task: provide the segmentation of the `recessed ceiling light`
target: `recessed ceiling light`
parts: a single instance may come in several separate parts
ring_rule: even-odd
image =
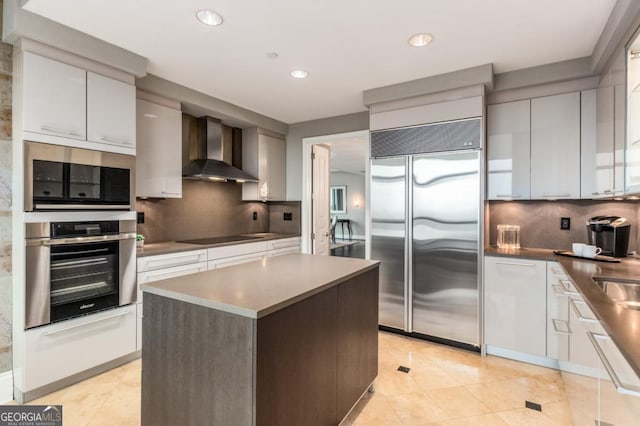
[[[199,21],[206,25],[212,26],[216,26],[221,25],[223,21],[222,17],[218,14],[210,10],[205,9],[197,11],[196,16]]]
[[[267,57],[273,59],[277,59],[279,56],[280,55],[276,52],[268,52],[267,55]]]
[[[411,46],[416,47],[422,47],[428,45],[433,40],[433,36],[427,33],[421,33],[413,35],[409,38],[408,42]]]
[[[299,79],[303,79],[307,77],[308,76],[308,72],[305,71],[300,69],[296,69],[298,70],[294,70],[289,74],[293,77]]]

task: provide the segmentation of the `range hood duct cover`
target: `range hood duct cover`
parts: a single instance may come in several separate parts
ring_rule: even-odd
[[[198,159],[192,161],[183,167],[182,174],[183,178],[201,180],[259,182],[257,178],[231,165],[232,153],[232,142],[231,138],[225,138],[220,121],[211,117],[206,116],[198,119],[199,138],[193,143],[197,143],[197,147]]]

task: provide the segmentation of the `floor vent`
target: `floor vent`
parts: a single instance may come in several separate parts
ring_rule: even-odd
[[[525,401],[525,407],[534,410],[542,412],[542,408],[541,404],[536,403],[529,401]]]
[[[410,368],[403,366],[399,366],[397,370],[398,371],[405,373],[408,373],[410,370]]]

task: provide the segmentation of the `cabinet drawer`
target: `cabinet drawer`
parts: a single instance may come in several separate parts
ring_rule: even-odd
[[[282,248],[274,250],[269,250],[268,253],[268,257],[280,256],[281,255],[296,253],[300,253],[300,247],[298,246],[292,246],[290,247]]]
[[[138,297],[137,301],[142,301],[142,293],[140,290],[140,285],[152,282],[205,271],[207,270],[207,262],[203,261],[201,262],[183,265],[143,272],[139,272],[137,275]]]
[[[263,252],[267,251],[268,246],[266,241],[249,243],[209,248],[207,255],[209,261],[235,256],[239,256],[254,253]]]
[[[136,304],[124,307],[25,331],[24,391],[27,392],[134,352],[136,348]]]
[[[206,250],[195,250],[189,251],[138,258],[137,265],[137,272],[141,272],[174,267],[183,265],[187,265],[207,261],[207,254]]]
[[[223,258],[221,259],[212,260],[208,262],[208,270],[215,269],[245,263],[258,260],[262,260],[265,256],[265,252],[260,252],[258,253],[254,253],[243,255]]]
[[[292,247],[299,247],[301,243],[301,237],[291,237],[293,238],[288,238],[273,240],[268,241],[268,250],[275,250]]]

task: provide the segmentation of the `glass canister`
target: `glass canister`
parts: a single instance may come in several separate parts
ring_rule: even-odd
[[[520,225],[516,225],[498,224],[497,227],[498,234],[497,239],[497,244],[498,248],[511,249],[520,249]]]

